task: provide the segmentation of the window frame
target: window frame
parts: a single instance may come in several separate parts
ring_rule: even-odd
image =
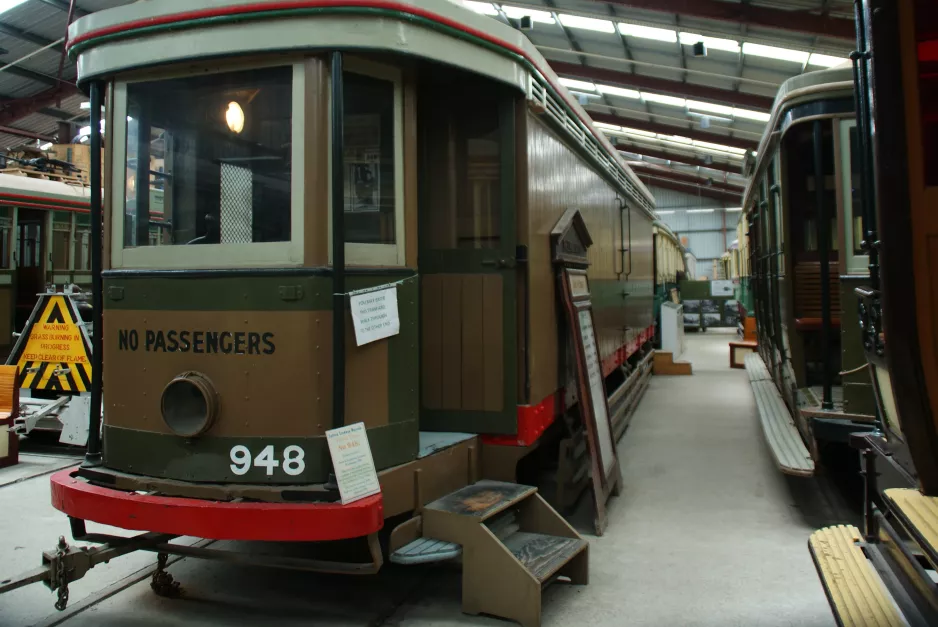
[[[840,157],[835,166],[839,169],[839,180],[841,184],[840,230],[843,235],[843,244],[841,253],[845,261],[846,274],[851,275],[868,274],[869,270],[868,254],[858,255],[854,254],[854,226],[852,184],[852,174],[850,144],[850,129],[856,127],[856,119],[841,119],[837,125],[839,136],[838,140]]]
[[[345,242],[345,266],[353,266],[406,267],[406,240],[405,227],[404,166],[403,71],[399,68],[394,66],[354,57],[345,57],[343,65],[343,72],[357,74],[391,82],[394,88],[394,147],[394,208],[395,244],[382,244]],[[333,192],[331,174],[327,190],[328,264],[333,266],[332,212]],[[329,125],[327,166],[330,174],[333,168],[332,153],[332,104],[331,83],[327,89]]]
[[[188,66],[177,71],[117,80],[114,84],[113,111],[109,119],[122,120],[122,124],[115,124],[110,136],[113,153],[110,185],[112,193],[110,248],[111,267],[115,269],[206,269],[302,266],[304,261],[304,233],[305,205],[304,190],[306,98],[306,83],[305,58],[288,57],[268,60],[216,66]],[[124,217],[126,197],[127,113],[127,89],[130,84],[285,66],[292,68],[291,101],[291,156],[290,239],[282,242],[257,242],[253,243],[147,246],[124,247]]]

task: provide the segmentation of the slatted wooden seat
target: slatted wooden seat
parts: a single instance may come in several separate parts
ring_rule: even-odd
[[[919,546],[926,557],[934,568],[938,568],[938,497],[930,497],[924,495],[916,489],[904,489],[897,488],[884,490],[884,495],[889,508],[896,514],[911,537]]]
[[[839,525],[818,530],[809,538],[809,548],[838,624],[844,627],[901,627],[907,624],[858,542],[863,538],[856,526]]]
[[[822,318],[795,318],[795,326],[798,331],[809,331],[820,330],[822,326]],[[841,323],[839,318],[831,317],[831,328],[839,328]]]
[[[14,421],[19,411],[19,387],[17,381],[17,366],[0,366],[0,467],[9,466],[18,463],[18,448],[19,436],[13,431]]]
[[[819,261],[800,261],[795,263],[794,270],[794,313],[796,328],[800,330],[813,330],[820,329],[822,316],[821,297],[821,270]],[[840,311],[840,293],[838,264],[833,261],[829,264],[830,309],[832,316]],[[838,316],[836,326],[840,324]]]

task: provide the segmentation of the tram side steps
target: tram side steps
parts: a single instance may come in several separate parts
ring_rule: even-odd
[[[752,353],[745,358],[745,365],[754,394],[764,435],[778,467],[783,473],[799,476],[812,476],[815,471],[815,463],[803,440],[785,403],[778,391],[759,353]]]
[[[901,613],[895,601],[884,586],[873,565],[867,558],[861,545],[862,535],[855,526],[839,525],[818,530],[809,539],[809,548],[829,602],[838,624],[844,627],[902,627],[910,623]]]
[[[525,627],[539,627],[541,620],[541,593],[543,588],[562,577],[574,584],[588,584],[588,544],[537,492],[534,487],[502,482],[483,480],[454,492],[427,505],[420,515],[423,536],[394,552],[390,560],[399,563],[418,563],[432,559],[411,558],[424,547],[429,551],[455,558],[458,553],[456,547],[462,547],[462,610],[469,615],[486,614],[515,620]]]

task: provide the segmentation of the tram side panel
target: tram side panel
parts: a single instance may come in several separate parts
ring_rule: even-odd
[[[608,373],[631,339],[652,325],[653,288],[652,271],[652,223],[637,210],[632,209],[631,229],[632,233],[631,274],[626,280],[629,263],[629,254],[622,255],[623,237],[628,238],[629,215],[620,209],[620,202],[615,189],[538,118],[529,114],[525,121],[527,128],[527,199],[521,206],[527,214],[518,218],[529,230],[529,341],[527,355],[531,385],[529,403],[538,404],[562,387],[558,372],[560,353],[558,328],[562,325],[557,313],[556,279],[549,247],[549,233],[566,209],[574,207],[581,211],[594,242],[589,249],[589,275],[597,339],[604,370]]]

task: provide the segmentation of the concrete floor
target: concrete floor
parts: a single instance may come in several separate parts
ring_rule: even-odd
[[[855,522],[855,515],[829,480],[792,479],[778,473],[764,445],[745,371],[729,369],[727,342],[733,337],[713,331],[688,335],[688,359],[694,363],[693,377],[655,377],[619,448],[625,491],[610,503],[609,528],[603,538],[590,537],[590,584],[581,588],[560,584],[548,588],[544,597],[544,627],[567,625],[745,627],[835,625],[805,543],[816,527],[838,522]],[[135,554],[95,569],[72,588],[70,609],[60,614],[52,609],[53,595],[39,584],[0,597],[0,625],[57,625],[98,627],[188,625],[347,625],[378,626],[510,625],[502,620],[460,614],[460,572],[452,566],[404,567],[388,565],[375,577],[348,578],[225,565],[184,558],[168,569],[184,585],[185,596],[171,601],[152,594],[144,568],[155,560],[151,554]],[[68,535],[66,519],[48,505],[48,474],[6,485],[7,471],[0,471],[0,576],[9,576],[39,563],[40,550],[50,548],[59,534]]]

